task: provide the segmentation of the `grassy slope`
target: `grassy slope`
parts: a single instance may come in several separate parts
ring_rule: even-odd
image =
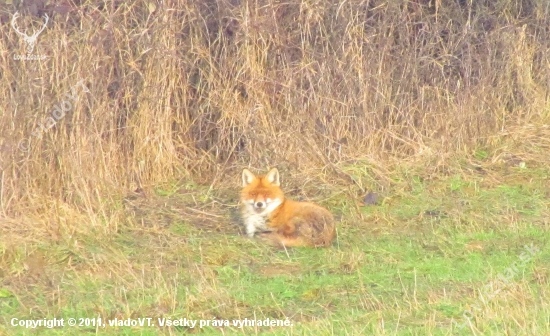
[[[236,190],[221,190],[215,195],[207,195],[207,189],[196,185],[159,186],[154,196],[146,198],[138,195],[120,201],[134,216],[114,234],[106,235],[93,227],[56,242],[39,242],[15,246],[1,240],[1,255],[5,279],[0,301],[0,320],[8,326],[11,318],[60,318],[101,316],[105,319],[152,317],[211,319],[290,319],[294,327],[248,328],[245,333],[326,335],[363,334],[432,335],[467,334],[488,335],[541,335],[550,333],[549,285],[548,212],[549,199],[548,168],[523,165],[494,170],[479,169],[477,173],[427,178],[406,169],[396,172],[391,183],[393,190],[376,206],[359,206],[348,197],[330,197],[323,202],[341,218],[338,241],[329,249],[276,251],[238,234],[234,208],[219,205],[220,198],[236,202]],[[541,250],[522,267],[503,291],[483,303],[480,298],[483,288],[518,260],[525,244],[532,244]],[[216,328],[114,328],[97,329],[99,334],[167,334],[171,331],[210,334],[222,333]],[[344,167],[356,181],[367,181],[369,175],[362,164]],[[470,309],[474,314],[472,327],[453,328],[452,320],[463,323],[463,312]],[[30,330],[2,326],[7,334],[33,334]],[[65,328],[42,330],[45,334],[66,334],[77,330]],[[224,327],[223,334],[241,333],[239,328]],[[94,332],[96,328],[81,328],[80,332]]]

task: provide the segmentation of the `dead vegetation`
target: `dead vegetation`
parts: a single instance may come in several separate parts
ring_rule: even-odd
[[[495,186],[511,166],[547,163],[550,146],[549,110],[550,66],[550,5],[541,0],[413,0],[405,1],[231,0],[45,1],[9,1],[0,6],[0,79],[4,85],[0,86],[0,232],[5,250],[47,242],[67,246],[50,255],[35,254],[30,246],[27,255],[4,254],[0,276],[19,276],[26,271],[7,267],[21,258],[32,272],[39,273],[50,263],[81,263],[96,269],[76,239],[93,239],[103,249],[120,231],[129,230],[138,243],[148,231],[160,235],[155,243],[162,252],[168,242],[185,245],[185,239],[171,237],[166,230],[179,218],[199,230],[237,234],[239,229],[231,210],[235,206],[241,168],[252,167],[260,172],[274,165],[284,172],[284,189],[297,199],[317,196],[325,201],[343,195],[359,199],[373,190],[385,197],[395,180],[389,175],[405,166],[414,168],[417,175],[430,179],[452,174],[484,174],[487,183]],[[45,13],[49,18],[47,28],[38,35],[33,54],[48,56],[45,60],[16,60],[13,56],[26,54],[28,45],[10,25],[14,12],[19,12],[17,27],[29,35],[40,27]],[[260,268],[267,276],[296,273],[292,265]],[[218,265],[226,262],[213,245],[207,264]],[[54,112],[65,100],[72,104],[59,119]],[[359,261],[351,260],[344,268],[354,271]],[[424,216],[438,217],[440,212],[429,210]],[[205,199],[194,199],[198,189]],[[379,218],[386,228],[387,218]]]
[[[305,172],[325,175],[325,182],[343,176],[337,164],[367,157],[381,166],[392,160],[437,160],[431,165],[444,166],[454,153],[469,153],[483,146],[499,147],[505,138],[539,148],[547,137],[549,66],[549,5],[539,1],[431,1],[418,0],[405,2],[377,1],[316,2],[312,1],[198,1],[140,1],[129,3],[118,1],[82,1],[61,4],[44,0],[2,6],[2,81],[7,84],[0,88],[2,116],[2,172],[1,213],[6,217],[48,212],[63,205],[85,213],[99,213],[111,193],[150,185],[173,178],[194,178],[215,187],[227,180],[226,172],[245,166],[277,166],[294,174]],[[34,53],[49,56],[45,61],[14,60],[14,55],[24,54],[26,44],[10,26],[13,11],[21,11],[18,24],[21,30],[36,28],[45,13],[52,19],[39,37]],[[78,100],[53,127],[34,135],[65,95],[81,79],[90,92],[78,91]]]

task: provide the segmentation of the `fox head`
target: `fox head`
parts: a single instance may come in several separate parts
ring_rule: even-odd
[[[280,188],[279,173],[277,169],[273,168],[264,176],[257,177],[247,169],[243,169],[242,178],[243,188],[241,194],[241,200],[247,211],[256,213],[262,215],[266,215],[270,213],[280,205],[284,200],[284,194]]]

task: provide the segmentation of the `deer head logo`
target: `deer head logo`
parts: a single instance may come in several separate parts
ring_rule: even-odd
[[[27,44],[27,54],[31,54],[33,51],[36,44],[38,35],[45,29],[47,24],[49,20],[48,14],[44,14],[45,22],[43,26],[38,32],[34,32],[32,36],[29,36],[25,33],[21,32],[18,28],[16,23],[16,19],[19,17],[19,13],[17,11],[13,16],[12,20],[11,22],[12,26],[17,33],[22,36],[24,40]]]

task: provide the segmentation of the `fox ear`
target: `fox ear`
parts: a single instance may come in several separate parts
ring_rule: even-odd
[[[277,169],[278,168],[273,168],[267,173],[266,177],[269,182],[273,185],[276,186],[280,186],[279,173]]]
[[[251,183],[256,178],[254,174],[247,169],[244,169],[242,173],[242,181],[243,187],[244,187]]]

